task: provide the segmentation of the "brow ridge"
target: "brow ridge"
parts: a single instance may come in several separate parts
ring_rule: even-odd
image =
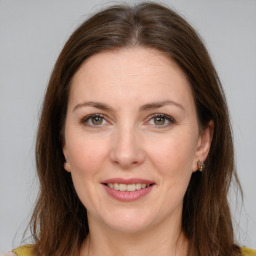
[[[184,107],[180,104],[174,101],[170,100],[164,100],[166,101],[155,102],[149,103],[144,105],[139,108],[139,111],[146,111],[159,108],[168,105],[173,105],[182,109],[183,111],[184,109]],[[106,111],[114,111],[112,107],[104,103],[89,101],[90,102],[85,102],[77,104],[74,108],[73,111],[74,111],[79,108],[89,106],[93,107]]]
[[[106,104],[98,102],[88,101],[90,102],[85,102],[77,104],[73,109],[73,111],[74,111],[79,108],[89,106],[97,108],[102,110],[109,111],[113,111],[113,108]]]
[[[180,104],[174,101],[170,100],[165,100],[167,101],[155,102],[146,104],[140,107],[140,111],[146,111],[159,108],[167,105],[174,105],[182,109],[183,111],[184,109],[184,107]]]

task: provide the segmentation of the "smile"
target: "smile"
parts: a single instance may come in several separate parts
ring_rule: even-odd
[[[126,191],[132,192],[138,190],[144,189],[150,186],[150,184],[144,184],[140,183],[134,184],[126,184],[110,183],[105,184],[110,188],[111,188],[117,191],[121,191],[128,192]]]
[[[106,180],[105,180],[101,182],[105,190],[109,196],[117,200],[125,202],[129,202],[137,200],[146,196],[152,191],[156,184],[154,181],[137,178],[124,179],[122,178],[114,178]]]

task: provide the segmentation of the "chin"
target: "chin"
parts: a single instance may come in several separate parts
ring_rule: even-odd
[[[149,227],[150,226],[143,222],[133,221],[125,222],[127,221],[119,221],[121,222],[110,223],[109,228],[110,228],[114,231],[123,233],[124,234],[139,233],[145,231],[149,228]]]
[[[140,211],[136,210],[124,210],[126,211],[111,212],[110,215],[108,214],[103,217],[103,221],[107,227],[111,229],[114,231],[125,233],[135,233],[142,232],[146,230],[151,226],[155,219],[154,216],[150,216],[146,215],[144,210]]]

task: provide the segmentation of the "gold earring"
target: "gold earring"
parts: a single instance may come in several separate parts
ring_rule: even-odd
[[[201,172],[204,170],[205,166],[204,162],[200,161],[197,162],[198,170]]]

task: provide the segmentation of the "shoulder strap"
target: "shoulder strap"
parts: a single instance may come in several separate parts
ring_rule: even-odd
[[[241,248],[242,256],[256,256],[256,250],[251,249],[249,248],[243,247]]]
[[[23,245],[25,246],[21,246],[13,250],[13,252],[17,254],[19,256],[33,256],[32,251],[32,245]]]

